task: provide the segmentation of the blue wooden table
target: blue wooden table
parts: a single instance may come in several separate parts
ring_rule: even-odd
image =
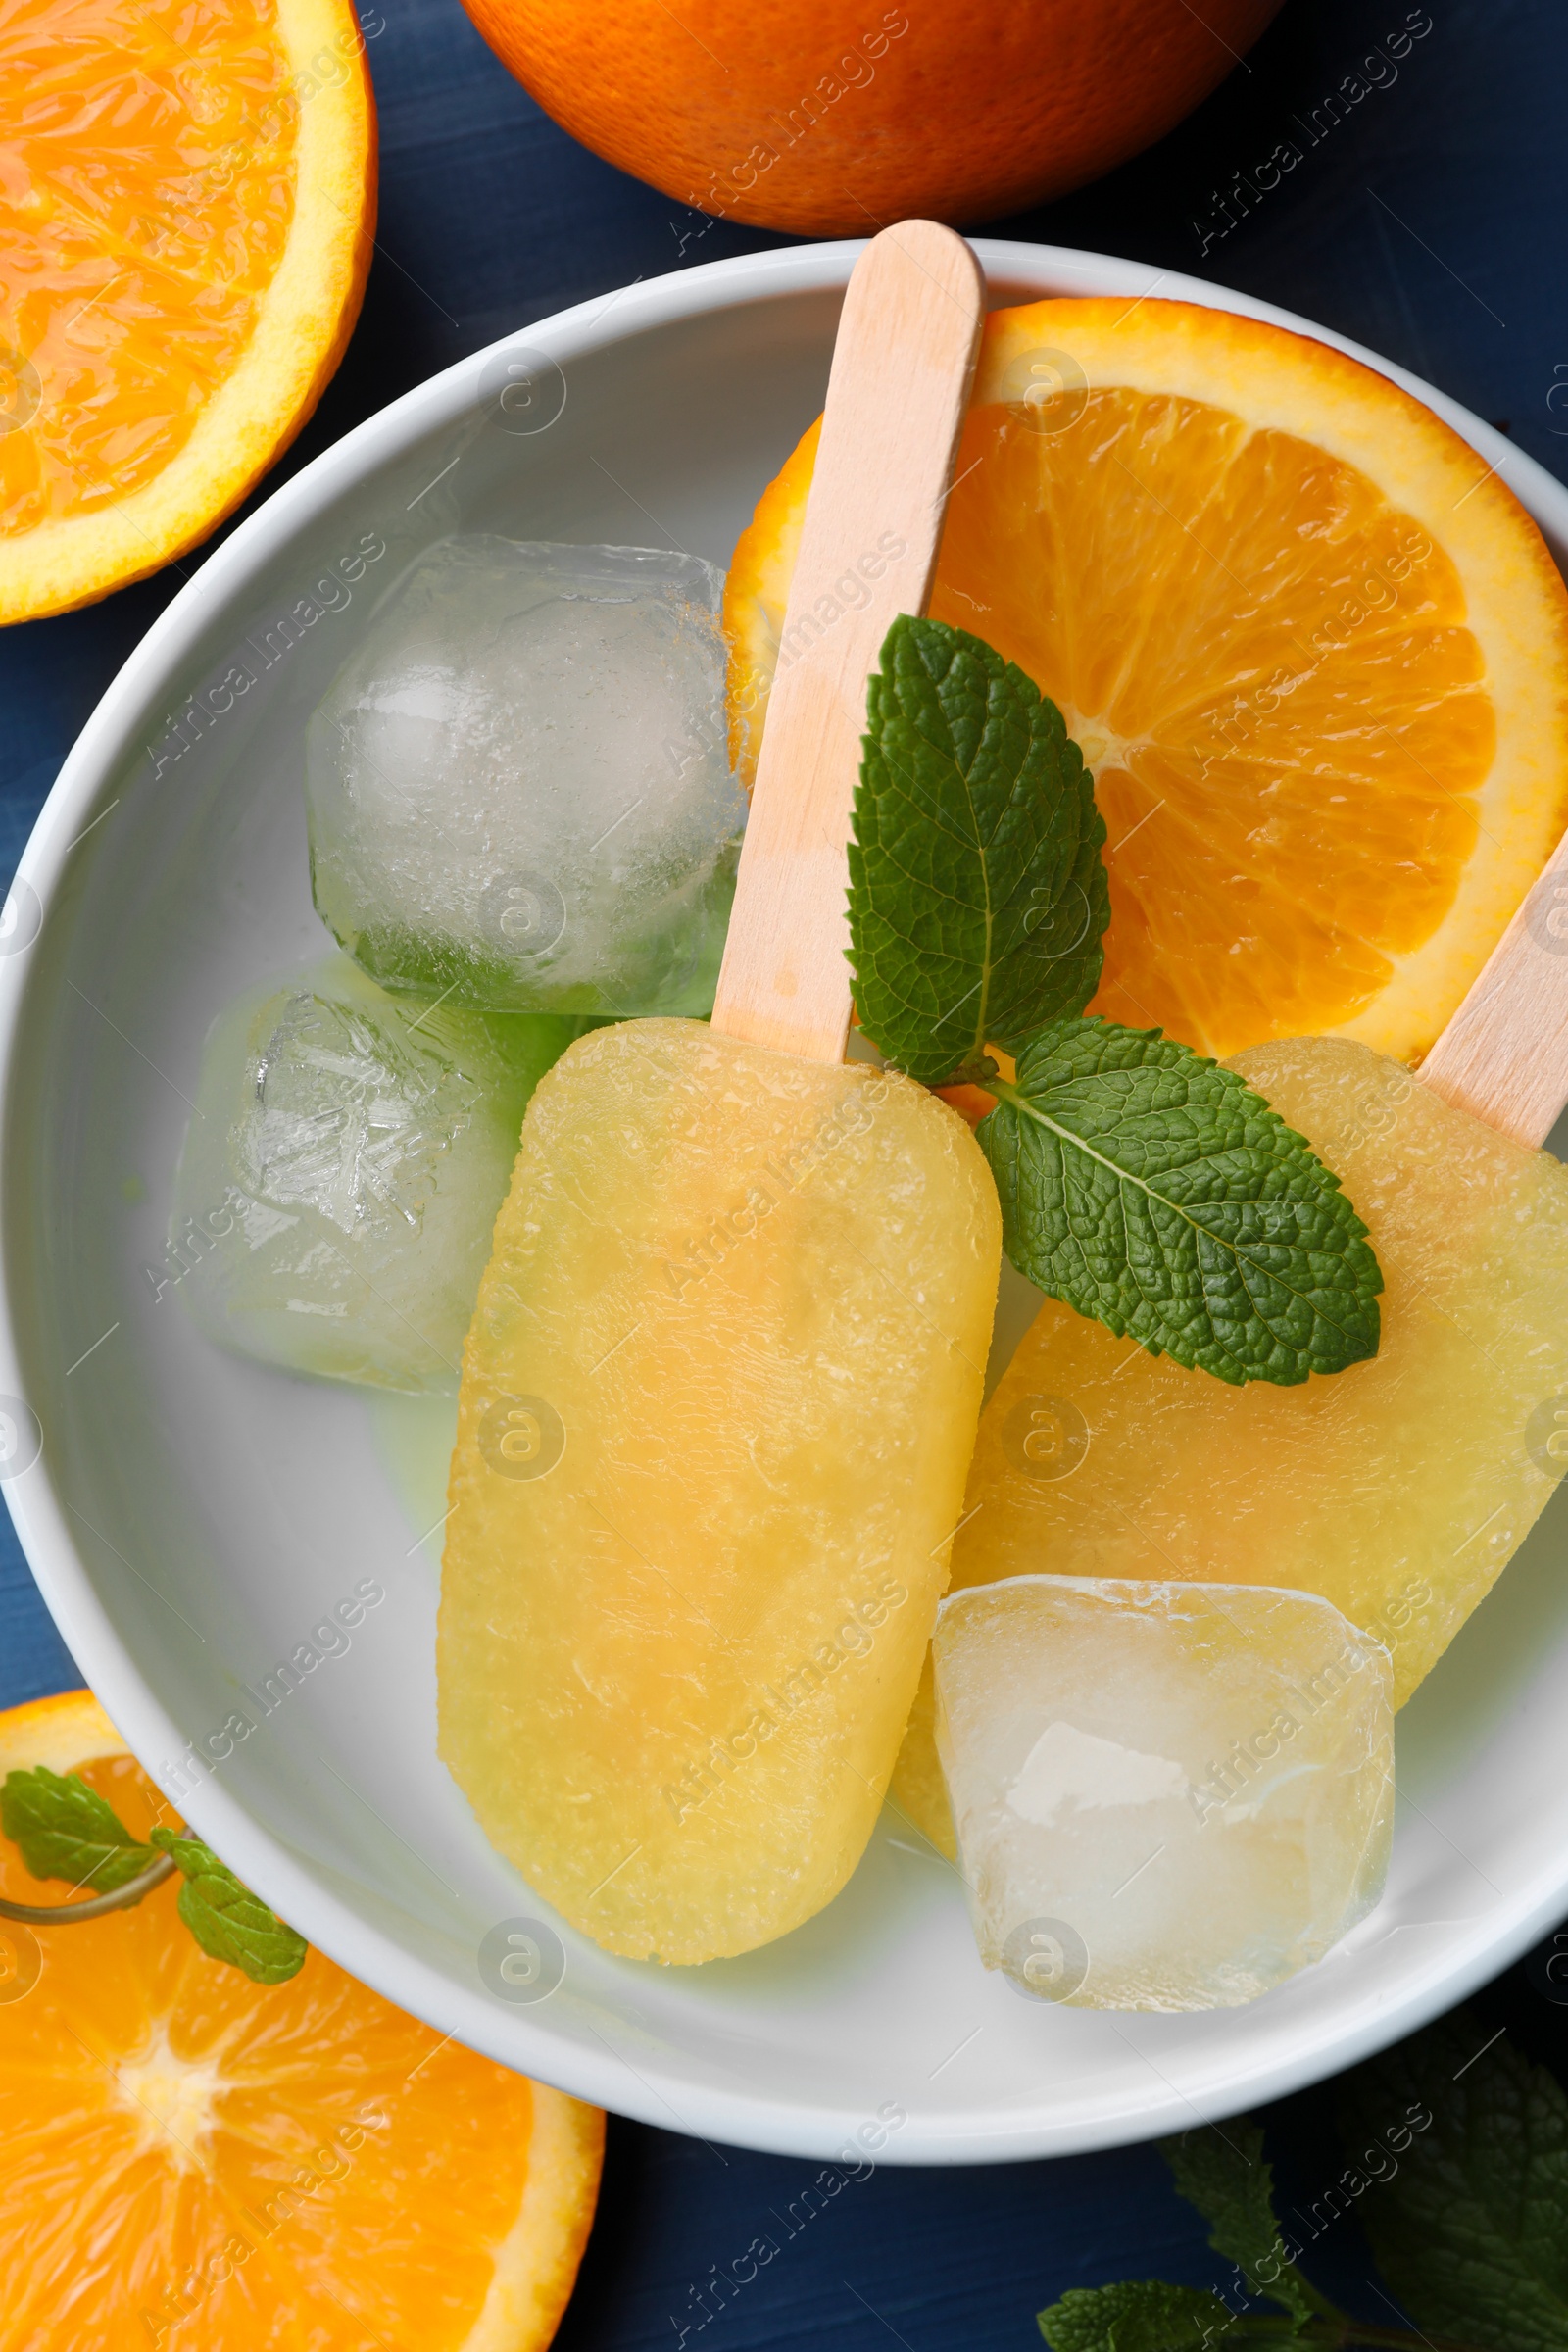
[[[1161,145],[1100,184],[995,231],[1119,254],[1236,286],[1327,323],[1428,377],[1568,479],[1568,17],[1557,0],[1290,0],[1269,35],[1204,107]],[[1212,2282],[1223,2273],[1152,2149],[981,2170],[876,2171],[791,2232],[787,2218],[815,2168],[615,2124],[600,2216],[561,2345],[581,2352],[697,2344],[715,2352],[825,2339],[846,2352],[1039,2345],[1032,2314],[1068,2286],[1141,2275]],[[787,241],[695,215],[599,163],[543,117],[483,45],[456,0],[375,0],[365,9],[383,140],[378,252],[355,341],[314,420],[264,490],[409,385],[511,329],[631,279]],[[70,744],[117,668],[197,559],[86,611],[0,634],[0,859],[9,873]],[[0,1705],[79,1683],[0,1516]],[[1330,2084],[1268,2116],[1286,2203],[1311,2199],[1338,2169]],[[1512,1971],[1475,2004],[1482,2023],[1564,2070],[1566,2019],[1539,1963]],[[1381,2311],[1353,2216],[1320,2249],[1322,2282],[1369,2318]],[[702,2287],[760,2235],[780,2250],[716,2317]],[[1407,26],[1418,34],[1396,72],[1358,73],[1366,56]],[[1263,193],[1252,172],[1284,140],[1302,160]],[[1322,102],[1353,76],[1361,94],[1332,122]]]

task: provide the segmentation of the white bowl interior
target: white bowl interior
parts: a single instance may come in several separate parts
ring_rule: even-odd
[[[207,1025],[236,993],[311,959],[326,943],[310,899],[301,781],[304,722],[404,563],[452,529],[681,547],[725,564],[758,494],[820,405],[843,280],[856,249],[823,246],[698,270],[530,328],[538,409],[565,405],[542,430],[516,433],[494,421],[495,354],[463,365],[356,432],[276,495],[177,599],[106,698],[53,795],[22,868],[45,914],[31,944],[24,891],[0,975],[6,1065],[3,1245],[9,1318],[0,1385],[30,1400],[44,1450],[8,1488],[28,1552],[67,1640],[123,1731],[167,1790],[264,1893],[340,1962],[443,2031],[603,2104],[707,2136],[830,2156],[863,2126],[885,2161],[978,2160],[1109,2144],[1228,2111],[1344,2064],[1415,2025],[1506,1962],[1568,1905],[1568,1505],[1559,1499],[1399,1723],[1399,1821],[1387,1898],[1332,1958],[1248,2010],[1194,2017],[1106,2016],[1032,2003],[978,1967],[956,1874],[889,1812],[846,1893],[808,1928],[750,1958],[682,1972],[610,1959],[558,1921],[566,1974],[546,2000],[508,2001],[479,1973],[479,1944],[498,1924],[552,1915],[487,1846],[435,1753],[433,1638],[450,1407],[305,1384],[214,1352],[185,1319],[164,1246],[173,1179]],[[982,244],[998,293],[1152,291],[1151,272],[1093,257]],[[364,1579],[384,1592],[350,1638],[267,1713],[260,1685]],[[1568,496],[1484,425],[1436,401],[1527,501],[1562,556]],[[1282,316],[1166,276],[1157,291]]]

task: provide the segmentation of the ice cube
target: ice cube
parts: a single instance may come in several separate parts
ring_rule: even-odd
[[[746,810],[727,756],[720,571],[695,556],[640,549],[565,546],[462,534],[430,547],[392,589],[309,726],[307,763],[313,883],[318,908],[343,946],[381,983],[498,1007],[612,1015],[710,1010]]]
[[[157,1297],[174,1284],[206,1335],[232,1350],[303,1373],[410,1391],[456,1389],[466,1328],[518,1145],[523,1108],[536,1081],[586,1024],[581,1019],[487,1012],[388,995],[340,955],[288,983],[252,992],[220,1015],[209,1038],[181,1163],[164,1265],[147,1269]]]
[[[1269,1587],[1077,1579],[1036,1575],[956,1592],[941,1604],[934,1641],[938,1738],[981,1958],[1026,1992],[1089,2008],[1181,2011],[1242,2005],[1320,1958],[1379,1900],[1387,1866],[1393,1808],[1392,1665],[1387,1650],[1319,1596]]]

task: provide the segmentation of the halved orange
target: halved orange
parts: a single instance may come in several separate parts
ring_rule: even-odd
[[[1427,408],[1361,364],[1289,330],[1184,303],[1071,298],[992,314],[945,526],[931,612],[986,638],[1057,703],[1090,766],[1106,823],[1112,914],[1097,1009],[1139,1027],[1153,1024],[1216,1056],[1282,1035],[1339,1032],[1414,1062],[1439,1033],[1568,823],[1568,595],[1535,525],[1482,459]],[[742,768],[754,760],[815,452],[813,426],[760,501],[728,575],[732,726]]]
[[[153,570],[205,537],[241,499],[304,422],[337,365],[357,314],[373,242],[375,124],[361,29],[349,0],[13,0],[0,17],[0,77],[9,122],[0,160],[0,622],[71,609]]]
[[[78,1925],[27,1930],[0,1921],[0,2270],[8,2280],[0,2345],[34,2352],[147,2352],[150,2346],[232,2352],[535,2352],[550,2342],[568,2296],[594,2211],[603,2143],[603,2115],[444,2039],[364,1987],[314,1949],[291,1982],[267,1988],[203,1954],[175,1917],[172,1881],[130,1909]],[[0,1773],[38,1766],[82,1774],[138,1836],[170,1812],[86,1691],[0,1714]],[[10,1842],[0,1839],[0,1892],[28,1904],[70,1899],[64,1884],[32,1880]]]

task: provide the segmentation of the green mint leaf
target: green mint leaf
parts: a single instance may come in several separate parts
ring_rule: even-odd
[[[57,1878],[95,1894],[116,1890],[146,1869],[155,1857],[149,1845],[137,1841],[105,1800],[76,1774],[61,1776],[42,1766],[9,1772],[0,1792],[0,1829],[19,1846],[25,1868],[36,1878]]]
[[[1219,2342],[1235,2322],[1235,2316],[1221,2300],[1210,2292],[1154,2281],[1128,2281],[1094,2289],[1069,2289],[1059,2301],[1037,2315],[1040,2331],[1052,2352],[1202,2352],[1202,2347]]]
[[[210,1848],[196,1838],[179,1837],[165,1828],[153,1831],[153,1844],[172,1856],[184,1877],[177,1907],[179,1916],[208,1956],[236,1967],[259,1984],[273,1984],[287,1981],[300,1971],[309,1948],[305,1940],[249,1891]]]
[[[859,1023],[892,1062],[924,1084],[941,1085],[991,1040],[1006,1047],[1060,1013],[1081,1011],[1099,982],[1110,903],[1100,852],[1106,834],[1078,747],[1067,738],[1060,713],[1023,673],[981,640],[940,622],[905,616],[894,620],[868,687],[868,727],[849,847],[851,957]]]
[[[1298,2272],[1283,2244],[1273,2203],[1272,2170],[1264,2158],[1262,2130],[1247,2120],[1228,2123],[1223,2132],[1207,2126],[1159,2142],[1179,2192],[1210,2225],[1209,2246],[1239,2268],[1249,2293],[1278,2303],[1298,2326],[1328,2307]]]
[[[1354,2071],[1342,2093],[1341,2118],[1349,2164],[1336,2187],[1340,2208],[1354,2201],[1386,2280],[1423,2330],[1467,2341],[1487,2352],[1564,2352],[1568,2345],[1568,2099],[1554,2078],[1498,2037],[1488,2049],[1488,2029],[1462,2010]]]
[[[1155,1031],[1135,1031],[1096,1018],[1066,1018],[1029,1040],[1018,1058],[1016,1083],[993,1082],[1002,1101],[977,1131],[1002,1196],[1004,1246],[1013,1265],[1039,1288],[1147,1348],[1238,1385],[1256,1378],[1288,1386],[1374,1355],[1378,1347],[1381,1275],[1365,1230],[1333,1173],[1242,1078]]]

